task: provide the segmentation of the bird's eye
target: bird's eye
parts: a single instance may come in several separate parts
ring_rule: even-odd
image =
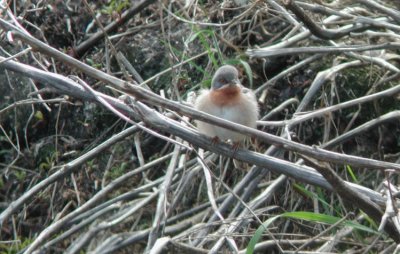
[[[218,81],[222,84],[226,84],[227,82],[227,80],[222,78]]]

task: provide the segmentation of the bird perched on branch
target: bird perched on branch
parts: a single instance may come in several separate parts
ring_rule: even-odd
[[[230,121],[250,127],[255,128],[258,117],[258,106],[256,98],[253,92],[249,89],[243,87],[239,79],[238,69],[230,65],[224,65],[217,70],[212,79],[211,89],[202,91],[196,100],[195,107],[198,110]],[[231,140],[235,145],[246,138],[243,134],[207,123],[201,121],[197,121],[198,130],[205,135],[223,140]]]

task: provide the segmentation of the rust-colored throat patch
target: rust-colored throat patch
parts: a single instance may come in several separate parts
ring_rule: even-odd
[[[218,89],[211,92],[211,98],[212,102],[216,105],[222,106],[236,104],[240,98],[241,88],[240,86],[236,85],[234,86],[229,86]]]

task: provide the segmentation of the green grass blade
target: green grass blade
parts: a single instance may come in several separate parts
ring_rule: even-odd
[[[272,217],[258,227],[252,238],[251,238],[246,250],[246,254],[253,254],[255,246],[259,241],[261,239],[262,235],[267,228],[277,219],[281,217],[295,219],[303,220],[312,222],[316,222],[328,224],[333,225],[343,218],[341,218],[329,215],[321,214],[310,212],[305,212],[302,211],[298,212],[289,212],[285,213]],[[370,233],[379,234],[379,232],[368,227],[362,225],[356,222],[346,220],[341,224],[347,226]]]
[[[264,222],[255,232],[248,245],[246,250],[246,254],[252,254],[254,251],[255,245],[257,244],[265,230],[267,229],[270,224],[280,217],[282,216],[280,215],[279,215],[271,218]]]
[[[355,174],[354,173],[354,172],[351,167],[352,166],[347,165],[346,167],[347,171],[350,175],[354,183],[359,183],[357,178]]]

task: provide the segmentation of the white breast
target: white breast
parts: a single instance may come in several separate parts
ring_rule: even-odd
[[[247,89],[243,89],[243,92],[239,95],[241,96],[237,103],[233,105],[222,106],[222,107],[215,105],[210,99],[209,95],[210,91],[208,90],[202,91],[195,103],[195,108],[199,110],[218,117],[237,123],[250,127],[255,128],[258,117],[258,107],[254,93]],[[242,140],[245,136],[237,132],[234,132],[221,127],[216,126],[199,121],[197,121],[197,125],[200,132],[211,137],[217,136],[224,141],[229,139],[235,142]]]

